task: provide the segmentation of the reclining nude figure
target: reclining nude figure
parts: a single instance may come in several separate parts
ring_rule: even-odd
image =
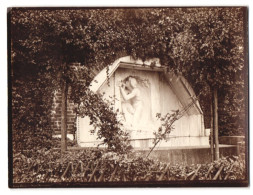
[[[128,76],[122,83],[122,84],[120,87],[121,94],[124,100],[124,102],[122,102],[122,111],[124,115],[126,123],[127,126],[131,126],[133,128],[137,128],[138,125],[140,121],[142,109],[143,104],[142,106],[141,94],[140,90],[137,86],[137,80],[132,76]]]

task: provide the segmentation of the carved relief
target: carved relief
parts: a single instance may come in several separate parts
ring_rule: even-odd
[[[125,78],[119,83],[119,88],[121,96],[121,107],[124,120],[124,126],[129,130],[139,130],[143,129],[143,126],[148,126],[148,122],[151,122],[151,112],[150,103],[151,105],[150,98],[150,84],[149,80],[145,79],[143,79],[137,76],[130,75]]]

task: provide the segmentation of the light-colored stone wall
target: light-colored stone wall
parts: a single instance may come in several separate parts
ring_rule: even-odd
[[[119,87],[120,81],[131,75],[132,76],[137,76],[150,82],[149,88],[138,86],[141,92],[141,96],[144,106],[142,110],[142,117],[139,122],[139,126],[143,127],[138,129],[126,127],[126,131],[130,133],[132,145],[136,148],[152,147],[152,138],[154,138],[154,132],[157,131],[160,124],[156,117],[157,112],[164,115],[168,112],[172,114],[172,110],[182,110],[185,105],[182,105],[177,95],[183,95],[185,103],[186,101],[191,102],[186,98],[190,98],[182,85],[181,81],[174,79],[174,86],[177,87],[177,94],[175,94],[175,90],[170,85],[168,79],[164,78],[163,72],[146,70],[139,70],[128,68],[123,68],[119,67],[110,78],[109,82],[104,83],[97,92],[104,93],[104,98],[113,100],[115,104],[114,110],[119,109],[120,113],[122,110],[121,105],[123,101]],[[192,110],[187,111],[184,116],[174,123],[174,129],[171,133],[167,142],[161,142],[160,147],[186,146],[199,146],[208,145],[208,137],[204,135],[203,115],[200,113],[193,106]],[[92,135],[89,131],[93,128],[89,124],[89,118],[79,118],[77,119],[78,129],[77,136],[79,145],[89,147],[96,147],[100,141],[96,139],[96,135]],[[116,96],[116,99],[110,98]]]

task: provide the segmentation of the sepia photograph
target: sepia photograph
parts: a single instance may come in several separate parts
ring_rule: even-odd
[[[237,6],[209,7],[9,7],[7,12],[8,26],[8,128],[9,188],[117,187],[247,187],[249,183],[249,87],[248,7]]]

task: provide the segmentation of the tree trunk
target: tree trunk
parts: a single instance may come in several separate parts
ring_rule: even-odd
[[[213,115],[214,113],[214,137],[215,141],[214,139],[215,143],[215,160],[218,160],[219,158],[219,147],[218,132],[218,101],[217,92],[217,88],[214,88],[213,92],[214,106]]]
[[[210,109],[211,114],[211,118],[210,125],[211,125],[210,128],[210,140],[211,156],[211,160],[213,163],[214,159],[214,135],[213,122],[214,124],[213,115],[213,104],[214,106],[213,101],[213,95],[211,98],[211,105],[210,107],[211,111]]]
[[[66,81],[64,81],[61,88],[62,98],[62,102],[61,100],[62,105],[61,110],[61,154],[63,154],[67,149],[67,95],[68,89]]]

